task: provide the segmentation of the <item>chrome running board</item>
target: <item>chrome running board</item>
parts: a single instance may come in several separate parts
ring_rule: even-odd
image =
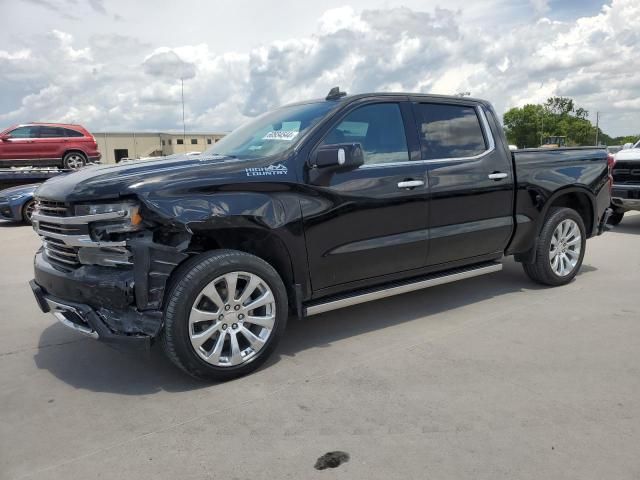
[[[371,289],[354,293],[349,296],[330,299],[328,301],[324,301],[304,307],[304,316],[310,316],[354,305],[414,291],[461,280],[495,272],[502,270],[503,267],[501,263],[491,262],[468,268],[460,268],[447,272],[431,275],[409,283],[398,284],[397,282],[389,286],[373,290]]]

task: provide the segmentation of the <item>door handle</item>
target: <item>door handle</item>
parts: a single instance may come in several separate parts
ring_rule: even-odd
[[[488,175],[488,178],[494,180],[500,180],[505,178],[509,175],[507,173],[499,172],[495,172]]]
[[[399,187],[397,188],[413,188],[417,187],[422,186],[424,185],[424,181],[420,180],[406,180],[404,181],[398,182],[397,186]]]

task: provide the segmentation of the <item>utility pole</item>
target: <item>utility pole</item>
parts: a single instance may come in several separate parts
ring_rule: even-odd
[[[186,153],[186,130],[185,119],[184,98],[184,89],[183,76],[181,76],[181,92],[182,108],[182,112],[183,134],[183,148]]]
[[[599,112],[596,112],[596,132],[595,145],[598,146],[599,134]]]

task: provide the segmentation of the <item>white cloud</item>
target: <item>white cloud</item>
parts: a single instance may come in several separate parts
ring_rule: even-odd
[[[540,15],[547,13],[550,9],[549,2],[549,0],[529,0],[532,6],[537,14]]]
[[[273,41],[242,51],[216,51],[215,44],[153,45],[134,36],[119,34],[94,34],[84,43],[67,31],[57,30],[25,39],[20,48],[0,50],[0,86],[5,94],[0,101],[0,124],[6,124],[37,119],[52,121],[78,121],[93,129],[180,129],[180,77],[185,78],[186,121],[189,130],[226,130],[259,113],[284,103],[324,95],[335,84],[352,93],[380,90],[400,90],[452,94],[463,90],[492,101],[500,113],[509,107],[546,99],[550,95],[569,95],[589,111],[602,111],[602,127],[611,134],[640,132],[639,80],[640,4],[633,0],[614,0],[594,15],[563,21],[548,19],[516,22],[504,27],[471,19],[462,11],[437,8],[427,13],[404,7],[360,11],[348,6],[328,10],[318,19],[314,33],[301,38]],[[547,2],[532,2],[538,14],[549,13]],[[102,1],[93,6],[98,11]]]

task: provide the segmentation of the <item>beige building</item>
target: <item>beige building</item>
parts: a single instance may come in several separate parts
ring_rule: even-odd
[[[177,153],[202,152],[221,139],[225,134],[213,133],[187,133],[185,137],[180,133],[174,133],[124,132],[97,132],[92,133],[95,138],[102,156],[101,163],[116,163],[125,158],[137,158],[169,155]]]

